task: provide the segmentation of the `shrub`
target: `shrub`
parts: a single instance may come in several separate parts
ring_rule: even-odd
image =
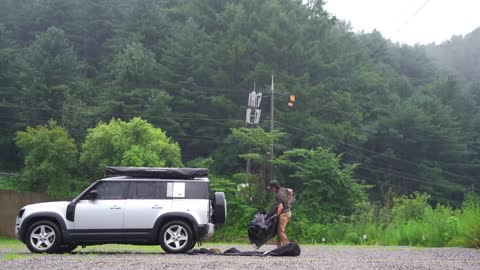
[[[18,188],[18,183],[17,185],[18,180],[18,176],[0,176],[0,190],[17,190]]]
[[[446,226],[444,234],[443,232],[444,240],[447,242],[451,240],[456,237],[457,237],[458,233],[458,224],[459,218],[455,216],[451,216],[447,219]]]
[[[26,131],[19,131],[16,136],[15,141],[22,154],[24,162],[24,168],[19,183],[19,188],[23,190],[42,192],[47,192],[47,194],[53,198],[63,198],[69,195],[69,191],[70,171],[74,169],[76,165],[76,157],[77,151],[74,141],[64,128],[60,127],[55,121],[49,121],[47,125],[39,126],[34,128],[28,127]]]
[[[409,196],[403,196],[393,199],[393,208],[392,210],[393,214],[394,222],[399,222],[419,219],[423,217],[427,209],[432,209],[428,203],[429,196],[426,194],[415,193]]]
[[[480,196],[476,194],[468,194],[465,199],[461,213],[459,214],[458,231],[458,236],[453,243],[457,242],[462,244],[464,247],[480,248]]]
[[[362,240],[360,236],[355,232],[348,232],[345,236],[345,242],[351,244],[360,244]]]

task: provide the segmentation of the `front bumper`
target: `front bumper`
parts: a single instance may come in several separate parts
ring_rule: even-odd
[[[20,232],[21,227],[21,223],[22,223],[20,219],[17,216],[15,224],[15,235],[18,240],[22,240],[21,237],[22,239],[21,230]]]
[[[197,226],[197,239],[200,240],[205,240],[209,238],[213,235],[214,231],[214,224],[210,223],[206,224]]]

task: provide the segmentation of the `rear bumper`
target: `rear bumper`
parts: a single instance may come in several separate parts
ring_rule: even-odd
[[[214,224],[210,223],[206,224],[197,226],[197,239],[200,240],[205,240],[209,238],[213,235],[214,231]]]

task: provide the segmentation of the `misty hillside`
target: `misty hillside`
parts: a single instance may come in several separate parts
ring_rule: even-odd
[[[183,164],[195,166],[207,160],[212,174],[228,178],[245,171],[245,160],[239,155],[256,150],[254,157],[267,155],[265,148],[249,148],[247,144],[236,142],[231,129],[244,127],[248,94],[256,83],[257,90],[263,91],[262,115],[259,127],[269,131],[270,85],[272,72],[275,76],[275,127],[286,133],[275,145],[275,157],[294,149],[312,150],[322,148],[339,155],[345,164],[358,164],[349,168],[358,183],[369,185],[368,195],[375,200],[387,200],[392,193],[404,194],[416,191],[430,193],[435,201],[460,202],[467,191],[480,189],[480,87],[466,86],[464,80],[471,82],[479,78],[480,30],[438,46],[414,47],[392,43],[377,32],[357,34],[345,23],[330,15],[321,1],[281,0],[262,1],[240,0],[34,0],[28,1],[0,0],[0,166],[2,171],[23,172],[25,155],[16,144],[17,132],[55,120],[74,139],[77,156],[81,154],[88,129],[113,118],[125,120],[140,117],[159,128],[180,145]],[[273,176],[297,190],[304,190],[306,186],[291,169],[278,165]],[[78,179],[90,179],[85,173],[85,164],[75,162],[67,173]],[[31,183],[25,189],[45,191],[45,187]],[[306,178],[323,179],[322,169]],[[289,95],[296,95],[294,107],[287,105]],[[263,178],[264,162],[254,167]],[[36,174],[33,180],[44,179]]]
[[[444,70],[449,73],[456,75],[459,80],[471,83],[480,80],[480,27],[465,36],[453,36],[450,40],[438,45],[426,45],[427,55],[432,58],[439,68]]]

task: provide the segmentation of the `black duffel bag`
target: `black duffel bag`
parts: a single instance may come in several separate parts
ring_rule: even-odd
[[[278,217],[276,216],[274,211],[269,213],[261,212],[256,214],[250,224],[248,230],[248,236],[251,244],[253,244],[258,248],[260,247],[273,238],[277,235],[277,229]]]

